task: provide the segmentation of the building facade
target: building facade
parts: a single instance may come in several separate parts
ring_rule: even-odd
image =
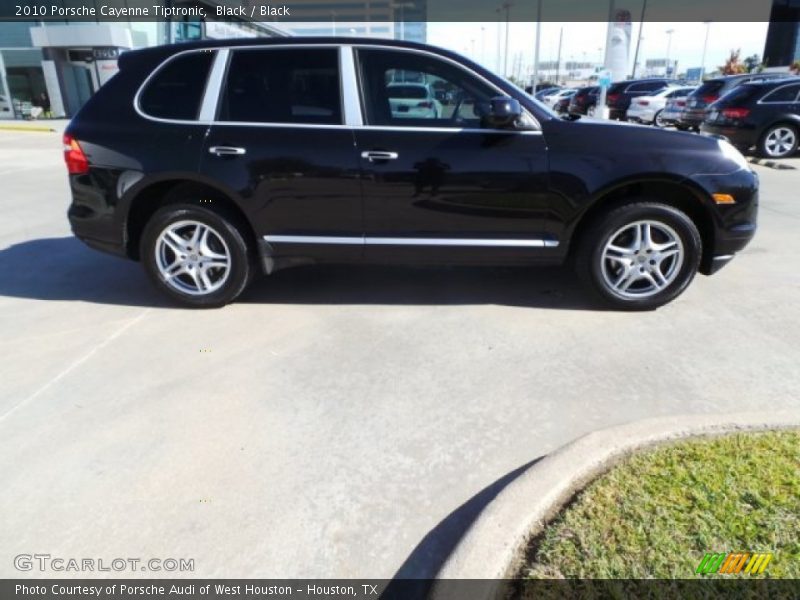
[[[770,17],[770,21],[763,56],[763,60],[768,68],[774,68],[787,67],[796,61],[800,60],[800,0],[773,0]]]

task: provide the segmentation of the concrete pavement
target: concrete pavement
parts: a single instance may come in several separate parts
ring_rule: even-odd
[[[237,304],[211,312],[171,308],[151,289],[139,265],[90,251],[70,236],[65,214],[69,200],[59,134],[1,131],[0,136],[3,217],[0,228],[0,522],[0,577],[28,576],[15,570],[12,557],[22,552],[67,557],[195,558],[195,577],[376,577],[433,575],[469,521],[529,461],[588,431],[642,418],[682,414],[799,408],[800,305],[800,203],[797,199],[800,173],[756,167],[762,179],[761,230],[752,245],[714,278],[699,277],[681,299],[657,312],[632,314],[598,311],[589,303],[571,275],[558,269],[456,269],[306,268],[281,272],[254,285]]]

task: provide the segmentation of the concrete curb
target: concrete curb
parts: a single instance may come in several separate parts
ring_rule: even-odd
[[[437,574],[437,579],[485,579],[484,589],[471,588],[471,598],[494,598],[502,585],[500,579],[513,576],[521,551],[531,537],[541,532],[544,527],[576,493],[590,482],[636,450],[664,442],[699,436],[716,435],[741,431],[754,431],[800,427],[800,410],[771,413],[742,413],[726,415],[693,415],[648,419],[592,432],[560,448],[536,463],[510,484],[485,508],[465,534]],[[434,585],[430,598],[441,600],[452,597],[447,585]]]
[[[750,158],[749,161],[750,163],[778,170],[798,170],[795,166],[785,163],[779,162],[773,160],[769,160],[757,158]]]
[[[56,132],[56,129],[51,127],[41,126],[13,125],[6,125],[0,124],[0,130],[16,131],[37,132]]]

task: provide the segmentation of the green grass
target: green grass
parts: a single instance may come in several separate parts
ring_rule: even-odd
[[[683,442],[638,453],[589,485],[531,545],[519,577],[531,579],[550,578],[603,578],[626,579],[655,578],[742,578],[750,575],[695,575],[695,570],[706,552],[774,552],[774,557],[761,578],[800,578],[800,432],[794,431],[741,434]]]

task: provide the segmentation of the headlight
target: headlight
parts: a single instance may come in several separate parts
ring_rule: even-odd
[[[733,162],[743,169],[749,169],[749,163],[739,151],[727,141],[720,139],[718,141],[720,150],[725,158]]]

